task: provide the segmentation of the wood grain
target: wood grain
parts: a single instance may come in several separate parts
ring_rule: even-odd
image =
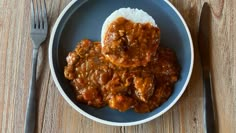
[[[37,81],[38,99],[39,109],[38,107],[37,133],[82,133],[86,132],[107,133],[126,133],[161,132],[165,133],[169,132],[182,133],[198,133],[203,132],[203,102],[201,70],[198,51],[197,40],[198,24],[202,5],[206,1],[210,3],[212,11],[212,30],[211,41],[212,75],[214,92],[216,99],[217,114],[219,123],[219,131],[222,133],[236,133],[236,50],[236,0],[170,0],[183,16],[191,32],[194,44],[195,59],[193,73],[189,84],[186,91],[177,104],[162,116],[150,122],[136,126],[124,127],[116,127],[99,124],[85,117],[78,113],[67,104],[58,91],[54,83],[50,73],[48,61],[48,39],[40,49],[39,56]],[[30,0],[0,0],[0,73],[1,77],[0,84],[0,133],[18,133],[23,132],[24,123],[29,84],[31,72],[31,65],[32,47],[29,34],[30,30],[29,23]],[[71,0],[47,0],[48,17],[51,29],[61,11]]]

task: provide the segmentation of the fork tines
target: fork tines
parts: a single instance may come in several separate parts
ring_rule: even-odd
[[[48,23],[47,22],[47,13],[45,0],[31,0],[31,28],[34,29],[43,29],[47,28]]]

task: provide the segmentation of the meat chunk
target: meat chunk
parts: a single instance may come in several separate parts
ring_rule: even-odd
[[[153,95],[154,87],[155,89],[154,83],[155,85],[154,80],[154,76],[148,75],[143,76],[145,75],[141,76],[143,77],[135,76],[134,77],[134,81],[135,93],[136,95],[141,101],[146,102],[147,102],[149,98]]]
[[[106,33],[104,36],[104,40],[102,50],[103,55],[111,62],[116,65],[118,66],[125,67],[129,67],[146,66],[150,61],[152,56],[154,56],[159,45],[160,35],[160,29],[148,23],[140,24],[142,23],[134,23],[134,22],[122,17],[120,17],[115,20],[109,25],[108,26]]]
[[[108,103],[111,108],[119,110],[119,111],[123,112],[131,108],[134,102],[132,98],[130,97],[129,97],[122,95],[115,95],[113,96],[112,96]]]
[[[89,105],[91,105],[95,107],[100,107],[104,106],[103,99],[102,101],[102,96],[97,88],[93,87],[87,87],[89,88],[81,89],[76,93],[78,93],[77,98],[77,100],[81,102],[86,103]]]

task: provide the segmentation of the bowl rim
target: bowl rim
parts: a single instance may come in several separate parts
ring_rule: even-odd
[[[145,123],[154,119],[162,115],[166,112],[172,107],[173,107],[180,98],[186,89],[190,79],[192,73],[194,60],[194,54],[192,38],[188,27],[185,21],[182,16],[176,8],[167,0],[162,0],[165,2],[173,9],[180,19],[184,26],[187,33],[191,50],[191,62],[187,78],[182,89],[176,97],[168,106],[158,113],[150,117],[140,120],[132,122],[114,122],[106,120],[101,119],[91,115],[81,109],[74,103],[72,101],[66,94],[60,85],[55,72],[53,62],[52,55],[54,36],[55,38],[56,31],[61,20],[65,14],[70,8],[73,4],[74,5],[77,0],[72,0],[63,10],[60,14],[55,23],[51,32],[49,44],[48,54],[49,56],[49,64],[54,83],[55,83],[57,88],[62,96],[67,102],[73,108],[78,112],[90,119],[103,124],[114,126],[131,126]],[[82,5],[89,0],[85,0],[83,1],[82,1],[81,5]]]

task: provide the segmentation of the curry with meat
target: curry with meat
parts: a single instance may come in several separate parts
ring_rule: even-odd
[[[98,42],[93,42],[89,40],[82,40],[77,46],[74,51],[70,52],[67,58],[67,66],[65,66],[64,73],[65,77],[70,80],[73,87],[75,91],[76,97],[79,102],[87,104],[96,107],[103,107],[107,105],[112,108],[123,112],[129,109],[134,109],[136,112],[143,113],[149,112],[153,110],[158,107],[169,98],[173,90],[173,87],[179,77],[180,71],[180,67],[178,63],[177,58],[175,54],[172,50],[168,48],[158,47],[156,54],[150,57],[150,61],[145,66],[131,67],[124,67],[115,65],[105,58],[101,51],[101,44]]]

